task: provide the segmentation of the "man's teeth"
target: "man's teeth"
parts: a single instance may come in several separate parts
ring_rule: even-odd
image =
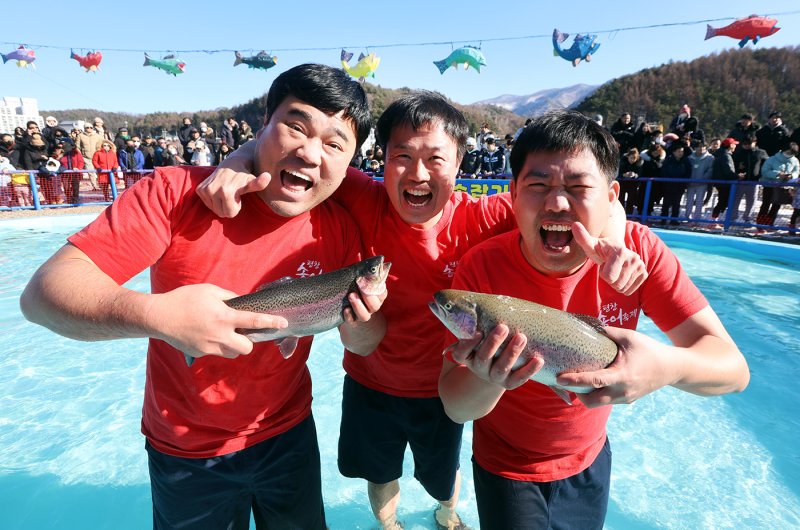
[[[286,173],[294,177],[304,180],[308,182],[312,182],[312,179],[302,174],[287,170]]]
[[[571,226],[569,225],[563,225],[547,224],[542,226],[543,230],[549,231],[553,231],[562,232],[571,231]]]
[[[429,191],[419,190],[407,190],[407,191],[410,195],[419,196],[425,196],[429,194],[430,193]]]

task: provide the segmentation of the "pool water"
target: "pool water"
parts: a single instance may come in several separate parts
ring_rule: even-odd
[[[659,232],[703,291],[748,360],[752,374],[750,386],[743,394],[704,399],[667,387],[628,406],[616,406],[608,428],[613,452],[612,491],[606,528],[616,530],[645,529],[800,528],[800,415],[797,411],[800,374],[800,247],[744,242],[725,237]],[[63,243],[64,238],[91,219],[82,217],[0,222],[0,337],[0,388],[4,388],[0,418],[0,529],[139,529],[151,526],[151,508],[144,440],[139,431],[144,376],[146,343],[142,339],[87,344],[63,338],[25,321],[18,309],[19,294],[36,267]],[[341,346],[334,331],[316,337],[309,364],[314,382],[314,411],[320,439],[324,495],[329,526],[332,530],[374,528],[364,482],[339,476],[336,459],[342,377]],[[412,477],[411,456],[407,455],[399,514],[408,529],[431,529],[434,503]],[[470,460],[472,428],[467,424],[462,451],[463,482],[459,511],[466,523],[478,529]],[[664,341],[665,337],[645,317],[639,330]],[[147,291],[147,275],[139,275],[128,287]]]

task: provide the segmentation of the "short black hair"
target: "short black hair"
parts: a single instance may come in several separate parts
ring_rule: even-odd
[[[510,156],[510,162],[513,178],[517,178],[529,153],[542,152],[561,152],[570,153],[587,149],[593,154],[601,171],[610,183],[615,179],[618,172],[620,157],[617,143],[608,131],[597,123],[578,112],[570,110],[552,110],[534,119],[519,135]]]
[[[369,135],[372,123],[367,96],[361,84],[341,69],[321,64],[308,63],[296,66],[280,74],[273,82],[267,96],[266,122],[287,96],[292,96],[315,107],[324,113],[333,114],[344,111],[344,117],[353,120],[356,136],[356,151],[360,147]]]
[[[442,95],[432,91],[420,90],[403,96],[391,103],[379,118],[376,126],[378,143],[385,152],[393,129],[409,124],[416,132],[421,126],[431,123],[441,123],[445,133],[454,141],[457,147],[457,156],[460,161],[466,149],[466,142],[469,132],[469,125],[462,112],[457,109]]]

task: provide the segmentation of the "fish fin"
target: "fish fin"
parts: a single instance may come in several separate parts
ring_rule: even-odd
[[[166,56],[165,56],[161,59],[164,60],[174,59],[177,57],[173,54],[171,54]]]
[[[592,61],[591,60],[591,53],[587,53],[586,58],[585,56],[585,61],[588,62]]]
[[[572,62],[573,67],[577,67],[581,60],[580,57],[576,57]]]
[[[363,52],[359,54],[358,60],[359,62],[363,60],[366,57]]]
[[[151,60],[147,53],[145,53],[145,58],[144,65],[142,66],[147,66],[151,65]]]
[[[707,30],[706,35],[704,40],[707,40],[717,35],[717,30],[710,25],[707,25]]]
[[[606,334],[605,333],[604,327],[600,320],[594,317],[587,315],[575,313],[572,313],[573,316],[579,320],[590,326],[600,333]]]
[[[257,57],[261,57],[268,56],[267,52],[264,49],[257,54]]]
[[[558,49],[554,48],[553,51],[553,55],[556,56],[560,56],[560,53],[559,55]]]
[[[573,404],[571,396],[570,397],[570,392],[562,388],[554,386],[550,386],[551,389],[567,404],[571,406]]]
[[[441,74],[445,74],[444,73],[449,67],[449,66],[446,61],[446,59],[438,61],[434,61],[433,64],[439,69],[440,73]]]
[[[281,355],[286,359],[292,356],[297,346],[299,337],[293,336],[289,336],[284,338],[277,341]]]
[[[185,360],[188,367],[191,367],[195,359],[195,358],[185,353],[184,354]]]
[[[352,59],[353,55],[352,53],[346,52],[346,50],[342,49],[340,60],[344,62],[348,62]]]
[[[749,37],[744,37],[738,44],[739,48],[743,48],[748,42],[749,41]]]
[[[756,35],[752,40],[753,44],[755,45],[760,41],[761,37],[762,36]]]
[[[237,52],[236,50],[235,55],[236,58],[233,66],[238,66],[236,65],[242,64],[242,55],[238,50]]]

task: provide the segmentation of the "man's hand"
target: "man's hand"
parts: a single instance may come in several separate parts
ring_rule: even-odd
[[[599,265],[600,277],[617,291],[627,296],[633,294],[644,282],[648,276],[645,264],[638,254],[626,248],[624,243],[610,237],[598,238],[593,237],[580,222],[573,222],[572,227],[573,238],[584,251],[587,257]]]
[[[235,297],[236,293],[208,284],[182,286],[164,294],[152,295],[147,312],[148,326],[156,332],[151,336],[163,340],[191,357],[201,357],[207,355],[214,355],[230,358],[249,354],[253,348],[253,343],[245,336],[236,332],[236,328],[251,329],[260,329],[267,328],[284,329],[289,325],[284,317],[253,312],[234,310],[223,301]]]
[[[454,361],[464,365],[479,378],[485,381],[509,390],[515,389],[529,380],[544,364],[543,358],[535,355],[516,370],[511,369],[522,354],[527,344],[527,338],[524,334],[516,333],[509,341],[505,348],[495,358],[495,353],[509,335],[509,328],[504,324],[500,324],[490,331],[484,340],[480,332],[474,337],[458,341],[450,348]]]
[[[619,347],[617,357],[608,367],[596,371],[576,373],[564,373],[558,376],[557,380],[560,385],[569,386],[578,386],[597,389],[587,394],[576,394],[584,405],[591,408],[614,404],[629,404],[658,389],[676,382],[678,377],[667,357],[659,353],[665,346],[637,331],[611,327],[605,327],[606,333]]]
[[[344,321],[339,327],[341,341],[348,350],[359,355],[366,356],[373,352],[381,342],[386,333],[386,320],[379,311],[389,292],[385,289],[380,295],[368,295],[362,292],[348,294],[348,300],[351,306],[343,311]]]
[[[250,141],[241,146],[223,161],[215,171],[197,187],[196,192],[204,204],[218,216],[226,218],[236,217],[241,208],[241,196],[247,193],[263,191],[271,180],[270,174],[265,172],[257,177],[254,174],[253,159],[255,155],[256,141]]]

